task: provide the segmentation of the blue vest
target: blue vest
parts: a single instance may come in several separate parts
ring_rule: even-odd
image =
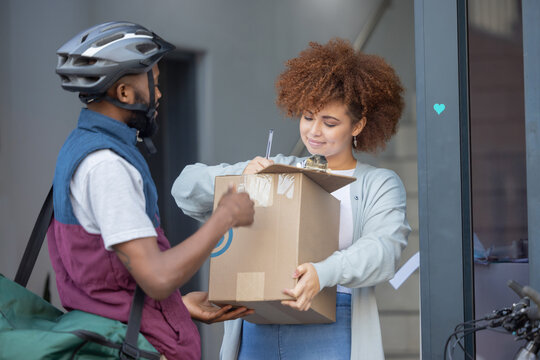
[[[81,161],[91,152],[102,149],[110,149],[134,166],[142,176],[146,203],[146,212],[156,227],[157,237],[157,244],[161,251],[169,249],[170,245],[159,225],[159,215],[157,205],[157,191],[146,162],[136,146],[136,131],[123,123],[83,108],[79,120],[78,127],[69,136],[61,150],[58,158],[54,181],[54,216],[47,234],[48,246],[52,264],[55,271],[58,290],[62,304],[67,310],[77,309],[120,321],[127,322],[136,282],[114,252],[105,250],[101,234],[88,234],[74,216],[69,195],[71,178]],[[160,353],[164,354],[170,359],[200,359],[200,338],[196,327],[192,320],[179,291],[174,291],[168,298],[160,301],[153,300],[147,297],[145,301],[140,331]]]
[[[60,151],[57,161],[53,184],[54,214],[56,220],[64,224],[71,224],[80,225],[73,212],[70,199],[70,185],[71,179],[80,162],[90,153],[101,149],[110,149],[123,158],[136,168],[142,176],[146,203],[146,212],[155,227],[159,227],[159,213],[157,201],[158,197],[156,188],[146,161],[136,146],[137,141],[136,137],[137,131],[121,122],[87,109],[82,109],[78,121],[78,126],[69,136]]]

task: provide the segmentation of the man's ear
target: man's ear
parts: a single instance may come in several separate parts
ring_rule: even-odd
[[[354,136],[354,137],[360,134],[364,128],[367,122],[367,121],[366,117],[363,117],[362,119],[355,124],[353,125],[353,129],[352,136]]]
[[[117,99],[121,102],[128,104],[132,104],[134,103],[135,95],[132,87],[124,83],[119,83],[116,87],[115,94]]]

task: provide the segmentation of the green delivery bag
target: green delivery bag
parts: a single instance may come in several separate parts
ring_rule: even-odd
[[[30,291],[0,274],[0,360],[9,359],[35,360],[40,359],[60,360],[77,359],[120,359],[120,349],[125,338],[127,326],[120,322],[77,310],[64,313]],[[126,358],[159,359],[160,356],[149,342],[139,333],[135,356]]]

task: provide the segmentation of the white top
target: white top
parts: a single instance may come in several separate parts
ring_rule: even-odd
[[[86,232],[93,234],[101,234],[106,249],[112,251],[113,245],[139,238],[158,236],[150,219],[145,212],[146,204],[144,193],[142,176],[135,167],[113,151],[105,149],[93,152],[81,161],[70,182],[70,197],[73,213]]]
[[[340,201],[340,217],[339,240],[339,250],[345,249],[352,245],[353,241],[353,221],[350,197],[350,184],[349,184],[331,193],[334,197]],[[355,168],[347,170],[332,170],[333,174],[348,176],[353,176]],[[351,294],[351,289],[337,284],[337,290],[338,292]]]

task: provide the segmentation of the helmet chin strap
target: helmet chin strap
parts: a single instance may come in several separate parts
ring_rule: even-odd
[[[119,107],[127,110],[143,112],[146,118],[146,122],[143,128],[136,128],[138,132],[137,136],[140,141],[139,133],[143,131],[142,140],[149,154],[154,155],[157,151],[157,150],[151,138],[157,131],[157,124],[155,118],[156,109],[155,96],[155,88],[153,75],[153,71],[151,68],[147,73],[149,92],[149,101],[148,105],[142,103],[128,104],[122,102],[107,95],[104,96],[103,99]]]
[[[153,70],[151,69],[147,74],[149,91],[149,102],[147,110],[145,115],[147,120],[147,125],[150,129],[151,134],[147,134],[143,137],[143,141],[145,146],[150,156],[158,152],[151,138],[157,130],[157,125],[155,117],[156,115],[155,89],[153,74]]]

